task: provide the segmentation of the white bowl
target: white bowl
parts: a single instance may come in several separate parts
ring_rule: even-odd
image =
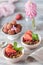
[[[41,42],[41,36],[37,33],[39,38],[39,42],[36,44],[32,45],[28,45],[23,42],[23,35],[21,38],[21,42],[23,46],[29,49],[33,49],[39,46]]]
[[[4,55],[4,50],[6,49],[3,49],[2,53],[4,58],[8,61],[12,62],[16,62],[15,63],[19,61],[23,58],[24,54],[24,48],[22,51],[22,55],[20,57],[14,58],[9,58]]]
[[[18,34],[11,35],[7,34],[2,31],[2,34],[8,38],[9,40],[13,40],[19,38],[20,36],[21,33],[22,35],[22,29],[21,32],[17,33]]]

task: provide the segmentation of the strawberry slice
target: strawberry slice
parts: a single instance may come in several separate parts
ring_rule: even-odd
[[[10,48],[6,48],[5,52],[6,51],[8,53],[16,53],[16,51]]]
[[[31,36],[32,36],[32,31],[29,30],[25,33],[28,34]]]
[[[6,48],[12,48],[13,47],[12,44],[8,44]]]
[[[25,39],[23,40],[29,41],[27,40],[31,41],[32,39],[33,38],[29,35],[28,34],[24,34],[23,38]]]
[[[16,54],[16,51],[10,48],[6,48],[5,51],[6,55],[9,57]]]

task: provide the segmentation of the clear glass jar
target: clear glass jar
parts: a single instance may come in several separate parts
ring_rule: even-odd
[[[25,19],[27,23],[26,23],[28,27],[28,29],[33,30],[33,31],[36,30],[36,23],[34,17],[31,21],[28,15],[27,17],[26,15]]]

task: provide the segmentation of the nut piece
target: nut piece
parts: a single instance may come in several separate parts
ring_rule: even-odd
[[[7,26],[7,29],[11,29],[13,26],[10,22]]]
[[[13,30],[8,30],[8,34],[13,35],[15,34],[15,31]]]
[[[15,18],[17,20],[21,20],[22,19],[22,15],[21,14],[17,14]]]

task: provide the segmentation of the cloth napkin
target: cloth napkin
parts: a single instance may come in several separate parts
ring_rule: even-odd
[[[39,62],[43,63],[43,47],[41,47],[41,48],[31,54],[30,56],[34,58]]]
[[[5,17],[10,15],[14,13],[15,11],[15,6],[12,4],[5,2],[1,3],[0,4],[0,18],[4,16]]]

